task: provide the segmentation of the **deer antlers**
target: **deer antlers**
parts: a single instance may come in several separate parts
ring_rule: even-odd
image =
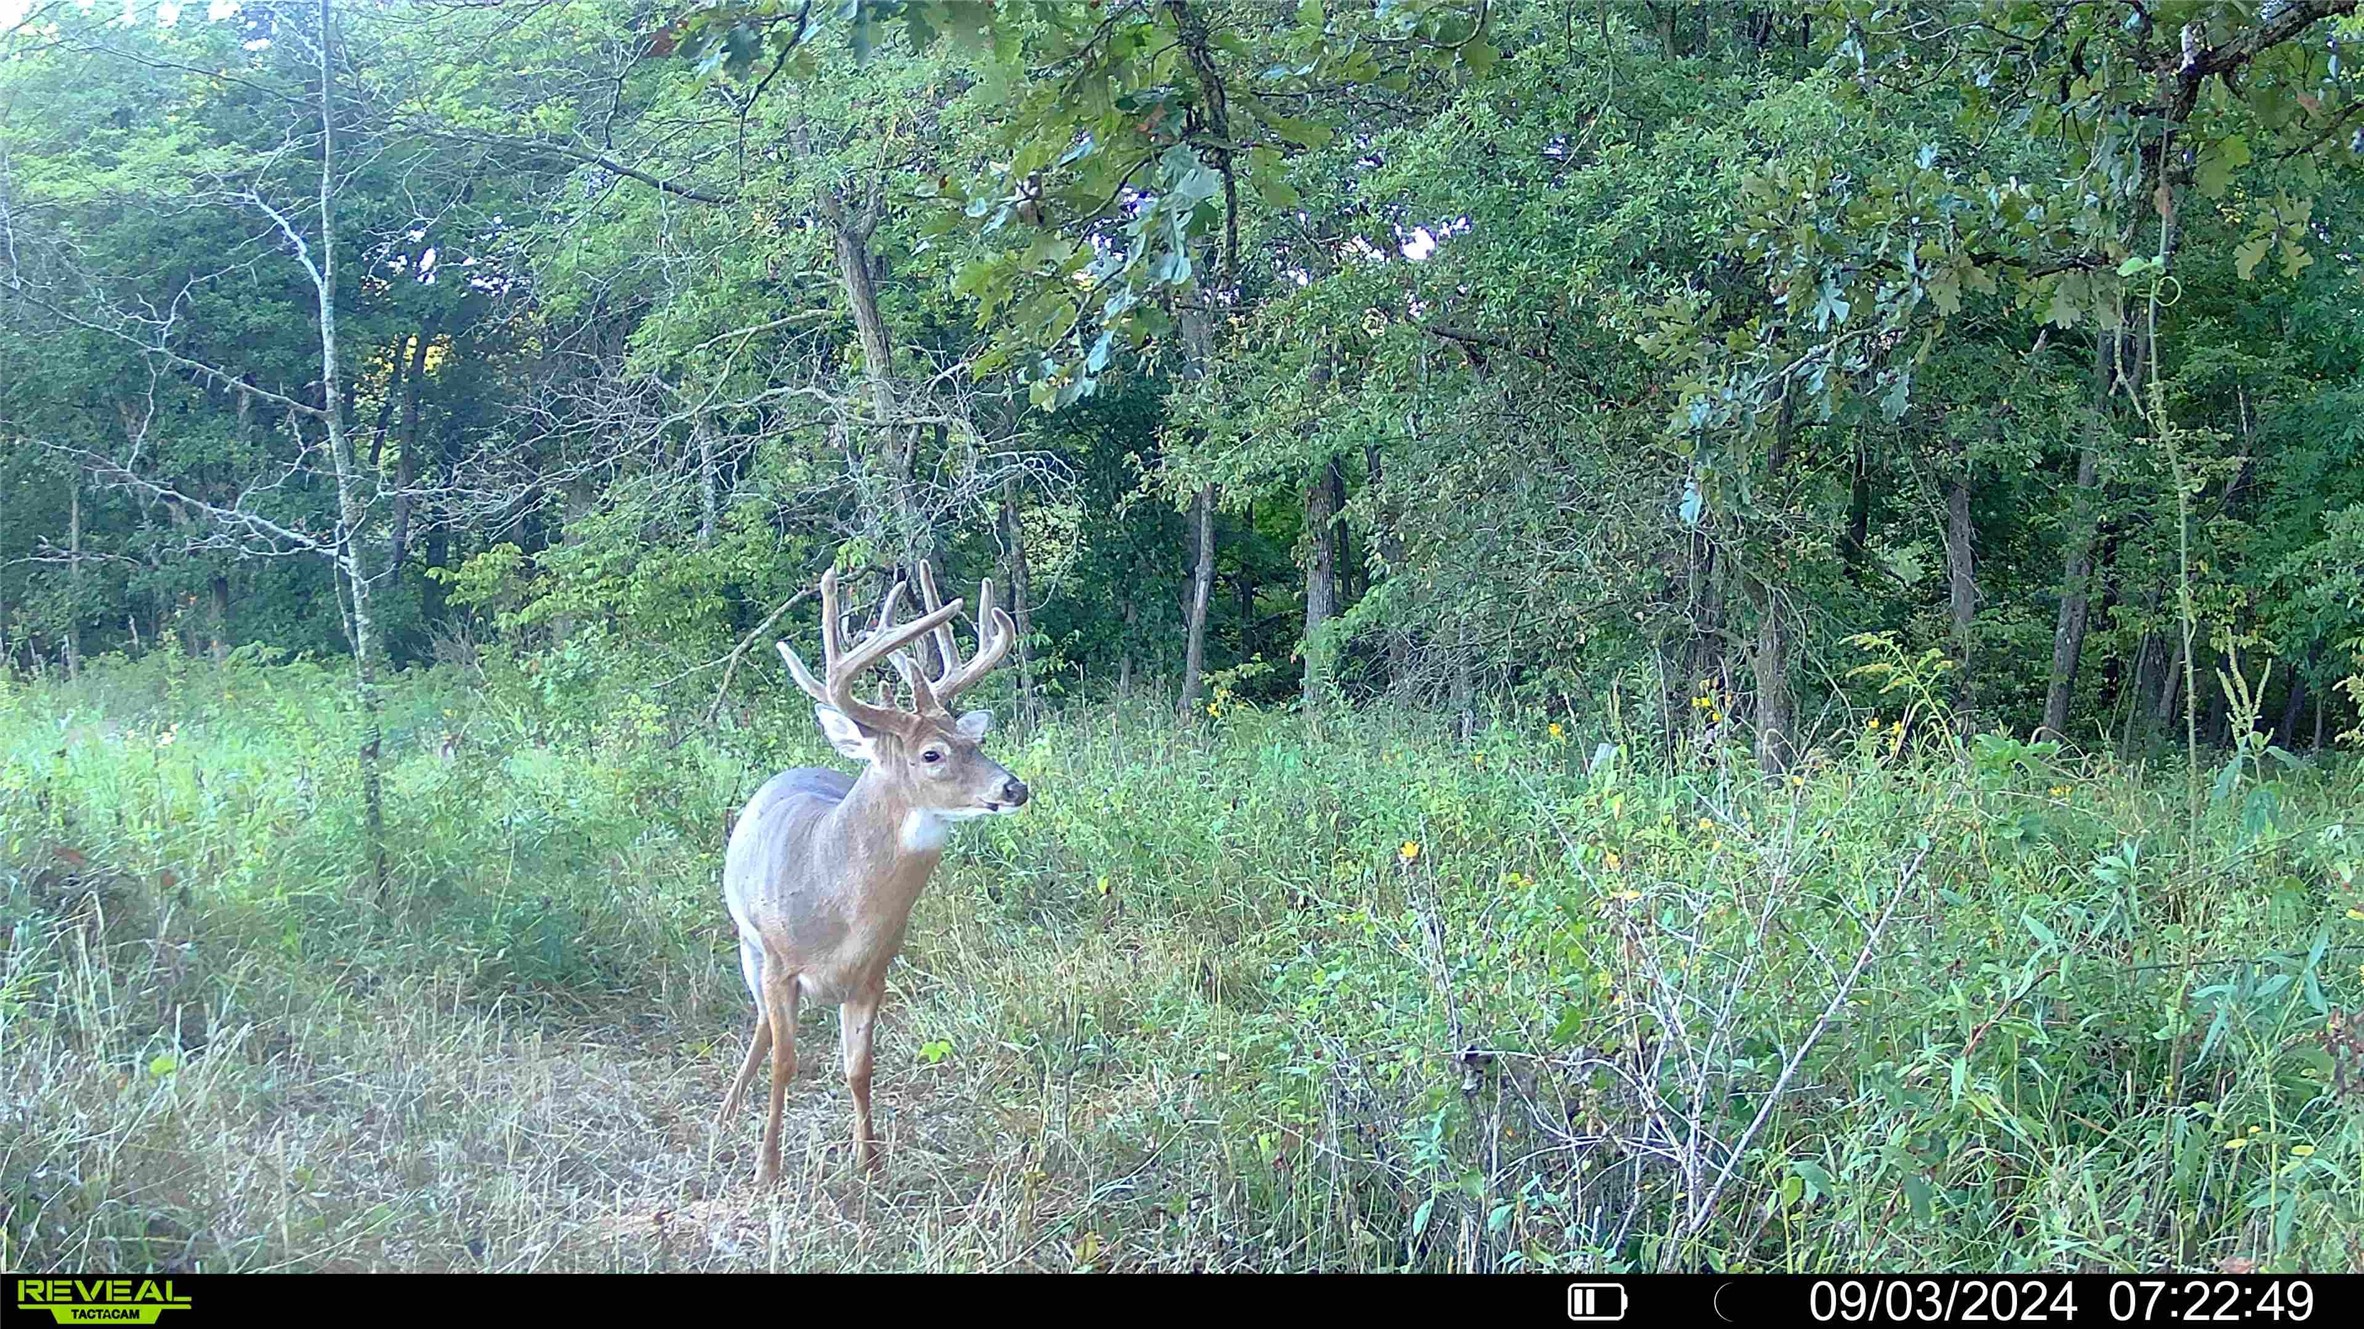
[[[834,568],[824,573],[820,583],[822,637],[825,656],[823,678],[818,681],[785,639],[775,643],[793,678],[808,695],[866,727],[901,732],[916,715],[894,706],[891,688],[883,690],[877,704],[857,699],[852,686],[866,671],[883,660],[891,661],[913,692],[917,716],[945,717],[951,701],[990,671],[1006,655],[1014,640],[1014,625],[1008,613],[994,606],[991,579],[982,582],[979,603],[980,642],[976,655],[962,662],[950,625],[964,602],[940,603],[929,565],[922,561],[919,572],[927,613],[899,626],[893,620],[907,589],[899,580],[885,596],[872,629],[850,652],[845,645]],[[944,671],[932,680],[912,661],[904,648],[932,632]]]
[[[913,692],[918,710],[924,714],[949,717],[951,701],[998,665],[1014,644],[1015,626],[1009,614],[995,605],[991,578],[981,581],[978,616],[979,644],[976,654],[962,662],[951,628],[941,623],[933,629],[943,672],[931,680],[906,653],[896,653],[891,660]],[[923,560],[918,567],[923,599],[932,620],[942,609],[930,566]],[[956,613],[962,602],[955,600],[950,607]]]

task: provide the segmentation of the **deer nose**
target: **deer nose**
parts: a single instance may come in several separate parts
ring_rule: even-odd
[[[1030,799],[1030,792],[1026,784],[1013,777],[1006,780],[1002,787],[1000,801],[1014,807],[1024,805]]]

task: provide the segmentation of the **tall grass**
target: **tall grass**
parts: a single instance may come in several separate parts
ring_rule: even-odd
[[[364,884],[341,679],[315,665],[199,667],[159,659],[0,694],[0,1263],[17,1268],[1881,1268],[2358,1267],[2363,1084],[2348,1026],[2364,958],[2356,767],[2253,758],[2221,779],[2194,826],[2182,782],[1996,737],[1870,727],[1778,782],[1711,748],[1671,763],[1515,715],[1465,744],[1412,718],[1369,713],[1319,730],[1236,707],[1200,727],[1100,708],[996,741],[1039,796],[1024,815],[966,829],[920,908],[880,1031],[884,1181],[854,1175],[830,1014],[807,1015],[782,1188],[753,1186],[756,1123],[711,1120],[749,1026],[715,884],[728,816],[770,770],[826,755],[796,706],[728,712],[719,732],[632,694],[577,701],[541,672],[414,673],[391,690],[389,802],[397,884],[382,907]]]

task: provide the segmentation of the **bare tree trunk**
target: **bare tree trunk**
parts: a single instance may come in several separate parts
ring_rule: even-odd
[[[1399,575],[1404,564],[1404,548],[1391,513],[1382,504],[1384,496],[1382,458],[1377,443],[1366,443],[1365,452],[1368,493],[1367,501],[1372,507],[1377,546],[1382,564],[1381,579],[1392,579]],[[1393,622],[1385,625],[1389,687],[1400,687],[1410,669],[1410,636]],[[1395,608],[1400,616],[1402,609],[1400,605]]]
[[[414,339],[403,387],[402,419],[388,545],[388,572],[401,568],[406,561],[409,547],[413,501],[411,492],[417,473],[417,438],[420,416],[420,397],[430,340],[435,332],[435,321],[430,318]]]
[[[1326,649],[1317,649],[1317,634],[1338,611],[1337,542],[1337,519],[1343,503],[1343,477],[1334,457],[1319,467],[1307,491],[1306,522],[1309,545],[1304,633],[1301,649],[1303,657],[1302,696],[1304,708],[1310,712],[1319,706],[1327,680]]]
[[[1121,592],[1122,638],[1120,645],[1118,689],[1119,698],[1130,699],[1134,688],[1137,607],[1129,582]]]
[[[1455,626],[1455,645],[1448,688],[1448,709],[1454,716],[1460,738],[1466,743],[1473,737],[1475,728],[1475,697],[1474,672],[1471,663],[1466,622],[1457,618]]]
[[[229,650],[228,638],[231,608],[229,579],[226,570],[217,570],[210,577],[209,586],[213,624],[211,654],[215,665],[225,664]]]
[[[880,459],[888,470],[891,536],[885,547],[892,566],[923,553],[926,544],[911,493],[916,433],[900,425],[893,376],[892,344],[879,304],[868,241],[871,219],[849,217],[841,204],[831,200],[830,214],[841,281],[863,350],[866,378],[870,388]]]
[[[1757,757],[1761,769],[1768,774],[1783,774],[1790,764],[1794,729],[1794,702],[1788,678],[1789,645],[1778,596],[1771,584],[1751,579],[1756,591],[1758,623],[1753,666],[1756,693]]]
[[[1195,535],[1195,563],[1187,616],[1185,662],[1178,707],[1180,713],[1187,716],[1196,709],[1203,671],[1208,608],[1215,575],[1214,511],[1216,486],[1209,484],[1201,488],[1193,502],[1192,525]]]
[[[1686,693],[1696,686],[1722,686],[1727,680],[1723,560],[1713,542],[1702,532],[1695,532],[1690,541],[1690,603],[1688,607],[1692,633],[1687,654],[1688,677],[1682,680]]]
[[[70,680],[78,677],[81,663],[81,645],[80,622],[82,610],[81,541],[81,502],[82,474],[77,466],[70,489],[69,515],[68,601],[65,630],[65,660],[67,675]]]
[[[1755,687],[1756,755],[1761,770],[1768,774],[1784,774],[1790,763],[1794,726],[1794,701],[1788,677],[1790,650],[1778,587],[1773,580],[1774,560],[1768,555],[1765,572],[1747,577],[1756,602],[1757,628],[1753,665]],[[1793,424],[1790,403],[1783,398],[1768,455],[1766,473],[1767,487],[1770,491],[1785,471],[1791,448]]]
[[[2040,733],[2065,739],[2088,618],[2095,519],[2093,490],[2096,483],[2102,418],[2108,409],[2117,347],[2117,334],[2106,332],[2098,334],[2094,376],[2094,420],[2080,453],[2046,700]]]
[[[1944,543],[1949,589],[1949,614],[1961,676],[1961,695],[1966,707],[1974,696],[1973,636],[1978,595],[1975,574],[1974,530],[1971,515],[1971,485],[1965,444],[1956,442],[1953,469],[1946,482],[1946,507]]]
[[[2280,720],[2275,730],[2274,741],[2290,752],[2298,749],[2297,733],[2309,696],[2306,669],[2312,666],[2317,654],[2311,651],[2305,663],[2292,663],[2288,670],[2290,678],[2289,690]]]
[[[1030,572],[1018,502],[1016,479],[1005,475],[1002,494],[1002,520],[1008,544],[1009,582],[1017,639],[1018,672],[1021,715],[1030,722],[1036,717],[1037,707],[1031,640],[1032,636],[1031,613],[1032,601]]]
[[[699,456],[700,480],[700,522],[697,543],[700,548],[711,548],[715,540],[719,521],[720,487],[715,451],[710,430],[703,418],[692,422],[692,432]]]
[[[1860,585],[1863,578],[1868,542],[1872,493],[1868,442],[1859,430],[1851,460],[1847,519],[1838,542],[1843,564],[1851,579]]]
[[[2188,648],[2179,636],[2168,648],[2173,652],[2168,673],[2164,679],[2152,711],[2153,727],[2163,731],[2176,712],[2181,700],[2186,676],[2190,671],[2187,666]]]
[[[349,592],[349,625],[354,651],[354,681],[362,728],[358,752],[365,832],[373,886],[381,905],[388,886],[381,768],[382,734],[381,705],[376,682],[379,631],[371,607],[372,589],[363,550],[366,505],[353,449],[344,425],[341,368],[338,358],[335,245],[333,0],[319,0],[321,154],[319,263],[312,274],[317,295],[324,412],[338,499],[337,565]]]

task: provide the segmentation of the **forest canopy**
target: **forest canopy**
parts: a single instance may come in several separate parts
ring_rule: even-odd
[[[1001,575],[1024,620],[1023,703],[1157,690],[1181,706],[1402,703],[1472,718],[1489,705],[1624,716],[1667,743],[1742,741],[1775,771],[1875,701],[1864,634],[1927,657],[1959,715],[2092,748],[2322,747],[2355,725],[2364,610],[2364,385],[2356,194],[2364,150],[2354,1],[1886,5],[1096,0],[1092,3],[12,3],[0,9],[0,642],[12,670],[73,669],[106,651],[350,655],[363,674],[490,652],[558,653],[648,688],[775,687],[735,664],[754,630],[804,629],[819,568]]]

